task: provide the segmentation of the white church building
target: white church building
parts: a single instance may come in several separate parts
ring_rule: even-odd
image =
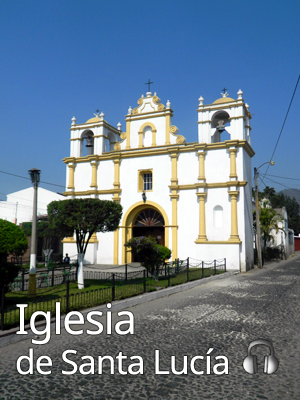
[[[138,107],[129,109],[125,118],[126,130],[121,132],[121,123],[115,128],[106,122],[103,113],[98,113],[85,123],[78,124],[74,116],[71,123],[70,156],[64,159],[67,169],[65,196],[69,198],[98,198],[120,202],[123,207],[123,214],[119,228],[115,232],[94,234],[87,248],[85,262],[95,264],[123,264],[132,262],[132,254],[124,245],[131,237],[152,235],[159,243],[171,248],[173,260],[191,258],[205,261],[226,258],[227,268],[245,271],[253,267],[253,240],[251,186],[251,159],[254,154],[250,139],[251,132],[249,106],[243,101],[243,92],[239,89],[236,100],[225,94],[211,104],[204,105],[204,99],[200,96],[198,108],[198,135],[193,143],[187,143],[183,133],[172,123],[173,111],[168,100],[165,106],[155,93],[148,92],[138,100]],[[64,253],[76,254],[75,238],[64,238]],[[222,140],[222,133],[225,129],[231,140]]]

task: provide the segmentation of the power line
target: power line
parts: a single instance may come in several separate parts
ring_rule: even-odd
[[[26,177],[10,173],[4,171],[0,171],[0,173],[3,173],[9,175],[18,177],[24,179],[31,180],[31,178]],[[65,186],[51,183],[43,181],[39,181],[42,183],[55,186],[61,187],[65,188]]]
[[[269,174],[266,175],[265,173],[266,176],[270,176],[279,178],[293,180],[300,181],[300,179],[296,178],[283,177]]]
[[[278,138],[272,155],[270,159],[270,161],[272,160],[276,150],[278,144],[284,127],[293,101],[298,85],[300,78],[300,73],[294,90],[288,109],[283,123],[283,124]],[[268,164],[267,169],[264,176],[267,174],[268,169],[270,165],[271,164]]]
[[[273,182],[282,186],[286,188],[295,190],[296,191],[300,191],[300,189],[298,189],[292,188],[281,183],[275,181],[270,178],[264,177],[264,178]]]

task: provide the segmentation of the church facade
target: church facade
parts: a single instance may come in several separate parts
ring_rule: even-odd
[[[131,237],[152,235],[157,242],[171,248],[173,260],[177,258],[210,261],[216,259],[226,258],[228,269],[249,270],[253,265],[252,193],[251,186],[251,159],[254,154],[250,139],[251,132],[249,106],[243,101],[243,92],[239,90],[236,101],[225,93],[212,104],[204,105],[204,99],[200,96],[198,108],[198,136],[196,142],[186,143],[185,137],[172,122],[173,112],[169,101],[164,105],[155,93],[148,92],[138,100],[138,107],[129,110],[125,118],[126,130],[122,132],[120,122],[116,128],[106,122],[102,113],[82,124],[77,124],[74,116],[71,123],[70,156],[64,159],[67,171],[65,195],[70,198],[85,197],[113,200],[123,205],[123,215],[119,228],[114,232],[93,234],[86,252],[85,262],[95,264],[125,264],[133,261],[131,251],[123,246]],[[64,238],[64,252],[76,255],[75,238]],[[226,131],[230,139],[222,141],[222,133]]]

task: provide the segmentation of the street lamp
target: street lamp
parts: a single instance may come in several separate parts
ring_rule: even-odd
[[[40,170],[34,168],[28,171],[30,175],[34,188],[33,211],[32,223],[31,244],[30,265],[28,294],[31,298],[36,296],[36,271],[37,249],[37,192],[38,184],[40,180]]]
[[[147,197],[146,199],[146,195],[144,191],[142,194],[142,199],[145,204]]]
[[[259,210],[258,191],[258,187],[257,180],[258,172],[257,172],[262,166],[266,164],[270,164],[272,167],[275,163],[272,160],[271,161],[263,163],[260,167],[256,168],[257,167],[254,168],[255,180],[255,191],[256,211],[256,224],[257,244],[258,264],[258,268],[262,268],[262,262],[261,243],[261,236],[260,227]]]

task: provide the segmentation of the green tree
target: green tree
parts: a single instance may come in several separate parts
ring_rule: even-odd
[[[85,253],[91,236],[96,232],[107,232],[116,230],[118,228],[122,214],[122,207],[118,202],[88,198],[86,199],[72,199],[60,201],[53,201],[48,206],[48,215],[51,228],[56,229],[61,233],[63,237],[72,236],[75,232],[78,255],[79,266],[78,273],[78,285],[79,289],[84,288],[83,262]]]
[[[279,229],[279,224],[282,219],[281,215],[276,212],[277,211],[270,207],[269,208],[266,201],[265,201],[260,209],[260,222],[261,234],[263,241],[264,248],[266,248],[267,242],[272,243],[274,242],[274,238],[272,233],[275,229],[276,233],[277,233],[280,228]],[[255,224],[255,229],[256,227],[256,222]]]
[[[28,248],[28,241],[26,236],[20,227],[6,220],[0,219],[0,261],[6,262],[7,256],[11,254],[17,256],[23,255]]]
[[[291,230],[292,228],[297,236],[300,232],[300,208],[299,204],[295,198],[295,197],[292,198],[280,192],[276,193],[275,189],[267,186],[262,193],[262,197],[266,198],[270,201],[272,208],[280,208],[285,207],[288,215],[288,225]]]
[[[171,250],[164,246],[156,244],[156,239],[150,236],[148,237],[140,236],[142,237],[135,237],[129,240],[125,245],[125,247],[131,248],[132,254],[135,260],[141,263],[144,267],[150,271],[152,275],[156,272],[158,274],[158,269],[161,264],[167,259],[171,258]]]

